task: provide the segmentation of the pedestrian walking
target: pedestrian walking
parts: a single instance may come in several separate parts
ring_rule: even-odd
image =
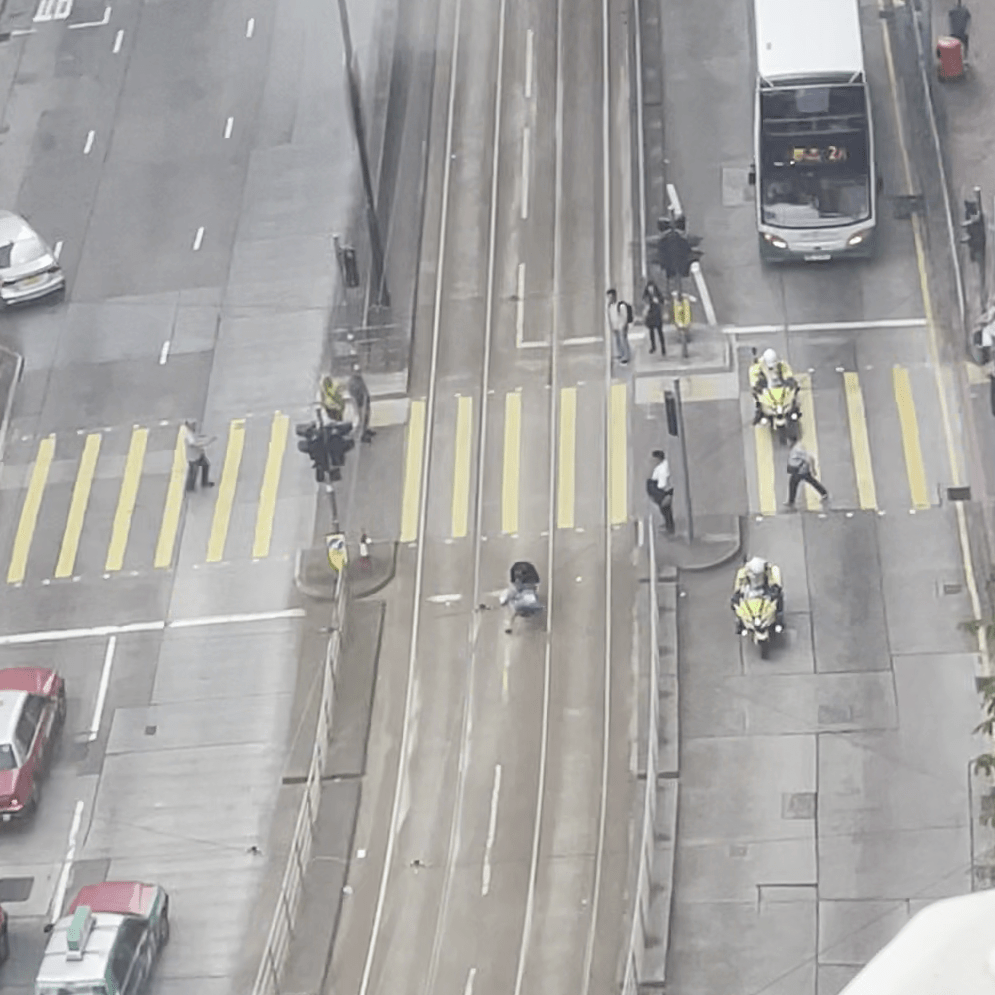
[[[657,505],[663,517],[665,529],[668,535],[674,535],[675,527],[672,508],[674,490],[669,463],[663,450],[656,450],[651,454],[657,461],[646,483],[648,495]]]
[[[789,475],[789,492],[786,507],[793,510],[799,486],[803,481],[815,489],[819,494],[822,502],[826,502],[829,497],[827,490],[815,476],[814,457],[804,449],[800,443],[796,443],[792,448],[789,455],[787,466],[787,471]]]
[[[348,391],[355,403],[358,410],[359,426],[359,434],[361,441],[369,444],[377,433],[369,428],[371,413],[371,398],[363,377],[357,370],[350,377],[348,381]]]
[[[618,299],[616,290],[612,288],[607,291],[607,311],[609,324],[612,330],[616,357],[621,365],[627,365],[631,356],[628,333],[633,317],[631,305],[624,301]]]
[[[971,19],[971,14],[961,1],[948,11],[948,19],[951,37],[958,39],[962,45],[964,60],[968,58],[969,36],[969,30]]]
[[[194,492],[199,469],[202,487],[213,487],[214,483],[209,478],[210,463],[206,454],[206,447],[215,441],[215,436],[207,436],[198,432],[198,425],[195,420],[189,419],[184,422],[184,442],[188,469],[186,479],[186,492]]]
[[[649,351],[652,355],[656,350],[656,343],[658,339],[661,356],[666,355],[666,349],[663,328],[663,299],[662,294],[657,284],[651,280],[647,284],[643,294],[644,306],[644,323],[648,331],[650,344]]]

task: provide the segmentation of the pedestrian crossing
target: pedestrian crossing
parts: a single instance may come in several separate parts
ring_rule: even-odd
[[[75,579],[98,573],[108,578],[116,574],[168,569],[176,563],[184,516],[192,502],[209,523],[203,547],[194,557],[194,562],[214,564],[234,559],[264,559],[272,553],[281,488],[288,493],[313,492],[314,482],[304,457],[291,473],[285,460],[291,417],[280,411],[270,416],[232,419],[217,444],[219,451],[212,473],[216,487],[190,495],[185,493],[187,466],[182,426],[174,423],[63,433],[11,441],[0,481],[0,552],[7,585]]]
[[[939,438],[924,446],[923,433],[935,433],[935,427],[918,413],[937,411],[935,382],[927,369],[896,366],[854,370],[836,368],[800,374],[800,442],[815,458],[819,478],[830,491],[832,508],[872,511],[924,511],[939,503],[939,486],[944,477]],[[771,516],[785,510],[787,447],[779,446],[768,425],[752,425],[753,400],[744,384],[741,392],[750,508],[753,513]],[[814,511],[822,508],[817,492],[803,484],[802,506]]]
[[[548,497],[550,472],[555,478],[554,527],[561,530],[598,527],[607,513],[612,526],[628,521],[628,384],[613,383],[607,401],[608,460],[607,473],[604,465],[606,404],[604,383],[580,383],[556,388],[556,426],[551,439],[548,429],[550,408],[549,388],[540,385],[490,394],[484,459],[483,526],[484,534],[541,534],[550,528]],[[468,537],[479,461],[480,398],[466,394],[437,398],[433,432],[432,479],[445,482],[442,496],[432,487],[424,517],[428,535],[456,541]],[[419,537],[422,517],[421,488],[426,452],[427,400],[413,399],[406,433],[400,540],[414,543]],[[438,507],[444,504],[449,513],[445,517]],[[497,501],[489,501],[489,494],[500,495]],[[550,444],[556,447],[550,460]]]

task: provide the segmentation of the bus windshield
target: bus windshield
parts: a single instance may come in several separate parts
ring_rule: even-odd
[[[864,89],[861,85],[848,85],[776,89],[761,92],[761,202],[763,222],[787,228],[812,228],[842,226],[868,220],[871,215],[870,166],[868,154],[869,139]]]

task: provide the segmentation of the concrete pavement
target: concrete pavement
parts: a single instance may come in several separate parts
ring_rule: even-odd
[[[743,553],[769,556],[784,571],[788,618],[786,637],[764,663],[735,635],[728,605],[734,566],[682,576],[679,609],[681,732],[678,828],[667,990],[837,992],[922,902],[972,887],[975,804],[966,770],[981,745],[970,731],[977,722],[977,646],[960,625],[973,612],[966,585],[958,514],[946,494],[966,444],[956,415],[945,431],[942,403],[948,371],[940,371],[918,293],[915,250],[909,224],[887,213],[881,219],[881,252],[870,264],[773,269],[760,266],[749,190],[736,199],[737,179],[752,159],[752,35],[745,13],[720,2],[693,9],[660,4],[668,180],[679,188],[692,230],[705,232],[708,252],[703,264],[720,324],[728,325],[736,364],[727,374],[710,375],[686,411],[694,465],[706,468],[698,500],[744,513]],[[802,374],[803,442],[817,453],[820,476],[833,495],[827,510],[807,502],[793,515],[783,509],[786,457],[764,429],[752,427],[745,371],[751,346],[773,345]],[[904,189],[901,156],[877,8],[861,8],[880,169],[890,192]],[[646,427],[659,439],[662,413],[649,399]]]

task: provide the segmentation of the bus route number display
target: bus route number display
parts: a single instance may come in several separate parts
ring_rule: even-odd
[[[847,151],[845,147],[832,145],[822,147],[808,147],[796,146],[791,148],[790,160],[793,164],[810,163],[839,163],[847,161]]]

